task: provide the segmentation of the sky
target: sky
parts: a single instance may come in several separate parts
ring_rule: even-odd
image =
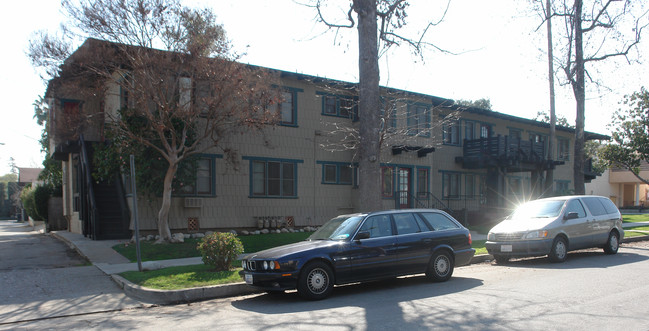
[[[448,52],[441,52],[432,48],[425,49],[422,56],[415,56],[407,46],[394,48],[380,58],[381,85],[445,98],[470,100],[489,98],[494,111],[531,119],[540,111],[549,111],[549,100],[545,28],[536,14],[530,11],[529,1],[511,0],[488,1],[480,0],[452,0],[443,22],[428,31],[428,37],[438,47]],[[187,5],[212,7],[237,52],[242,55],[241,62],[282,70],[358,83],[357,29],[330,31],[315,20],[316,10],[291,0],[184,0]],[[45,92],[45,83],[31,65],[26,55],[30,40],[36,31],[56,32],[65,17],[60,9],[60,2],[55,0],[8,1],[0,13],[0,28],[3,32],[4,50],[0,56],[4,65],[0,72],[0,91],[4,106],[0,110],[0,175],[8,173],[10,158],[20,167],[40,167],[43,158],[38,141],[42,128],[35,122],[33,102]],[[629,64],[620,59],[606,64],[591,71],[604,87],[596,89],[592,83],[587,95],[586,114],[586,131],[610,135],[611,114],[620,107],[623,96],[640,90],[641,85],[648,86],[649,68],[647,64]],[[405,32],[415,35],[430,21],[437,21],[444,9],[438,1],[411,0]],[[557,113],[574,125],[575,103],[571,88],[557,83]],[[345,14],[341,8],[348,6],[349,0],[329,0],[332,9],[327,12],[332,20]],[[640,45],[641,61],[649,60],[649,34]]]

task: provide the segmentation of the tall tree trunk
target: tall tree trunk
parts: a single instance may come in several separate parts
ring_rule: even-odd
[[[553,53],[552,30],[551,19],[552,15],[551,10],[551,0],[546,0],[546,16],[548,51],[548,63],[550,103],[550,135],[548,143],[548,154],[547,158],[551,161],[554,160],[554,155],[556,155],[554,151],[556,138],[556,114],[555,101],[554,78]],[[545,187],[543,195],[547,195],[553,193],[553,180],[554,182],[553,169],[554,165],[550,164],[546,172]]]
[[[583,4],[582,0],[575,0],[574,7],[575,51],[575,78],[572,82],[573,90],[576,101],[576,121],[575,134],[574,157],[574,194],[585,194],[584,171],[584,146],[585,138],[584,134],[585,118],[585,66],[583,54],[582,8]]]
[[[359,126],[360,141],[359,154],[359,210],[367,212],[381,209],[380,145],[380,111],[379,77],[378,54],[377,19],[376,0],[353,0],[354,8],[358,16],[359,54],[359,117],[360,121]]]
[[[171,199],[172,189],[172,185],[173,179],[177,171],[178,167],[178,162],[170,162],[169,168],[168,168],[164,179],[162,199],[162,204],[158,214],[158,229],[160,238],[159,238],[158,242],[171,241],[171,234],[169,226],[169,214]]]

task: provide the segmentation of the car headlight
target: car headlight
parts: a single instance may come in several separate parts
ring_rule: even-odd
[[[246,262],[245,260],[241,260],[241,266],[243,270],[246,270]]]
[[[546,230],[540,230],[536,231],[533,231],[529,232],[525,235],[525,239],[540,239],[547,238],[548,236],[548,231]]]
[[[269,265],[268,261],[264,261],[263,264],[263,270],[267,270],[269,269]]]
[[[487,236],[487,240],[490,241],[495,241],[495,234],[491,232],[489,232]]]

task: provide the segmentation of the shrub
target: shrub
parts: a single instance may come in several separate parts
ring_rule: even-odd
[[[238,255],[243,253],[244,250],[241,241],[232,233],[220,233],[216,232],[206,236],[198,244],[197,249],[201,252],[202,260],[206,265],[213,266],[216,271],[224,271],[232,269],[232,263]]]
[[[52,194],[52,188],[49,186],[38,186],[33,190],[34,197],[34,201],[36,210],[36,214],[37,220],[47,222],[48,214],[48,201]]]

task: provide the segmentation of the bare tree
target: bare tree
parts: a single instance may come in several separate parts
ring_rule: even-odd
[[[359,142],[358,146],[360,210],[367,211],[377,210],[381,208],[380,200],[381,191],[380,180],[380,159],[382,140],[385,136],[380,130],[387,128],[381,123],[385,120],[381,115],[381,99],[379,83],[380,77],[378,60],[380,55],[391,47],[405,44],[413,48],[416,53],[420,54],[425,47],[430,46],[441,51],[445,51],[431,43],[425,41],[424,37],[429,29],[442,21],[445,14],[436,22],[430,22],[419,36],[415,37],[404,36],[399,33],[399,29],[406,25],[408,2],[404,0],[352,0],[343,22],[329,18],[323,13],[327,3],[321,0],[316,0],[313,6],[317,11],[319,20],[331,29],[352,28],[357,27],[358,32],[359,60],[359,103],[358,108],[359,124],[358,135],[355,139]]]
[[[135,143],[155,150],[168,164],[163,185],[161,206],[157,218],[160,241],[170,241],[169,216],[173,180],[181,162],[215,147],[219,147],[232,162],[236,161],[236,151],[231,148],[230,139],[244,132],[260,132],[266,126],[276,121],[279,96],[277,76],[268,71],[238,63],[236,55],[232,54],[223,28],[215,23],[214,13],[207,9],[193,9],[182,7],[177,0],[90,0],[74,1],[63,0],[63,6],[72,20],[68,29],[80,31],[80,37],[94,37],[102,40],[90,39],[69,58],[64,50],[72,49],[63,41],[43,35],[39,40],[32,42],[31,53],[35,65],[58,63],[67,58],[60,72],[51,69],[45,72],[56,73],[56,81],[63,81],[71,88],[102,96],[107,94],[112,85],[122,91],[122,108],[118,114],[102,114],[124,148]]]
[[[538,0],[544,21],[556,16],[563,19],[563,30],[560,37],[560,56],[556,56],[554,60],[564,73],[565,81],[572,87],[576,103],[576,115],[574,157],[574,186],[576,194],[583,194],[585,190],[584,183],[584,169],[585,161],[584,148],[585,140],[584,129],[585,125],[586,79],[593,84],[601,84],[594,76],[594,72],[587,69],[594,64],[609,59],[619,57],[624,58],[630,63],[635,56],[633,52],[639,42],[643,31],[649,24],[646,20],[648,13],[643,3],[627,0],[573,0],[557,0],[547,9],[548,4]]]

